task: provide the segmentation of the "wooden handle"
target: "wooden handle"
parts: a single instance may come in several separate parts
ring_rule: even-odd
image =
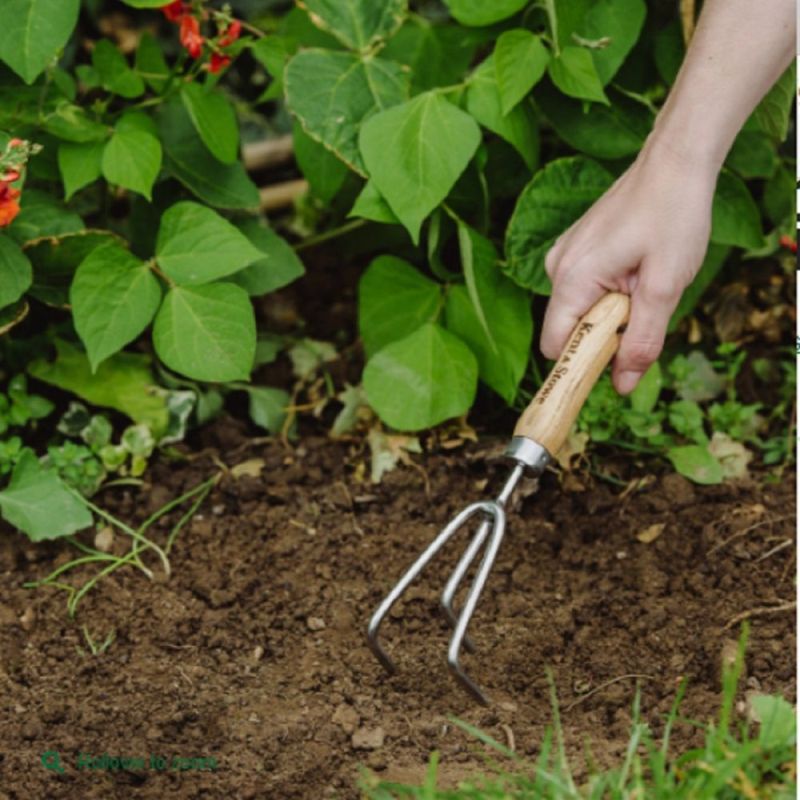
[[[517,423],[514,434],[533,440],[546,448],[553,457],[564,442],[589,393],[618,348],[620,339],[619,329],[628,321],[630,310],[630,297],[619,293],[609,293],[596,303],[578,323],[571,335],[565,348],[546,380]]]

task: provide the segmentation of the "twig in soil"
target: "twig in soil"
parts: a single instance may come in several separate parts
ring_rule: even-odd
[[[344,495],[349,508],[349,511],[354,532],[363,537],[365,532],[363,530],[358,524],[355,512],[353,499],[349,490],[345,482],[343,481],[337,481],[335,485],[340,487]]]
[[[793,515],[781,515],[783,516],[768,518],[760,521],[742,530],[737,532],[723,541],[715,545],[708,551],[707,555],[709,556],[726,546],[733,541],[746,535],[754,530],[766,525],[781,522],[793,518]]]
[[[631,673],[613,678],[599,685],[580,697],[564,708],[564,713],[568,712],[575,707],[590,697],[611,685],[624,680],[637,679],[643,679],[654,680],[656,677],[647,674]]]
[[[514,734],[512,728],[507,724],[504,723],[499,726],[504,732],[506,736],[507,744],[509,750],[516,753],[516,744]]]
[[[754,608],[738,614],[730,620],[724,625],[723,630],[727,630],[742,621],[757,616],[761,616],[788,611],[795,609],[797,605],[796,601],[792,601],[773,606],[766,606]]]
[[[754,563],[758,563],[765,560],[780,551],[790,546],[794,543],[792,539],[787,539],[782,542],[771,549],[756,559]]]

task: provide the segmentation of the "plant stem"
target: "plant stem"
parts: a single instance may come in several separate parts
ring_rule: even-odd
[[[362,219],[356,219],[339,227],[308,238],[294,246],[295,252],[301,252],[337,238],[348,234],[365,226],[370,221]]]

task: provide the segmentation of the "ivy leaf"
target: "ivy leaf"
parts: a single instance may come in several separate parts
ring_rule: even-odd
[[[80,4],[79,0],[4,0],[0,14],[0,58],[28,84],[32,84],[68,41],[77,22]]]
[[[329,150],[306,133],[300,124],[296,122],[293,127],[293,135],[294,153],[297,164],[304,176],[308,180],[313,193],[321,200],[326,203],[330,202],[342,186],[348,174],[348,167]]]
[[[70,290],[70,298],[76,330],[86,348],[92,370],[94,373],[99,364],[139,336],[153,319],[161,299],[160,285],[148,266],[116,242],[110,242],[94,249],[78,268]]]
[[[695,445],[687,445],[668,449],[667,455],[677,472],[695,483],[708,485],[722,483],[724,477],[722,467],[717,459],[712,455],[707,446]]]
[[[63,142],[59,145],[57,157],[59,169],[64,186],[66,200],[70,199],[76,192],[92,183],[101,177],[102,171],[102,161],[105,143],[101,142],[74,143],[70,142]]]
[[[577,29],[581,37],[588,40],[609,39],[605,46],[591,50],[591,56],[601,83],[604,87],[613,78],[638,40],[647,14],[647,8],[644,0],[594,0]]]
[[[461,340],[437,324],[427,323],[413,333],[386,346],[369,360],[364,371],[363,382],[367,398],[372,407],[386,424],[403,431],[421,430],[435,425],[445,420],[466,413],[472,404],[476,391],[478,368],[475,356]]]
[[[412,333],[425,323],[435,321],[442,306],[441,287],[402,259],[387,255],[376,258],[369,266],[360,279],[358,290],[359,331],[368,358],[388,344]]]
[[[291,399],[288,393],[276,388],[256,386],[247,386],[246,390],[248,395],[248,408],[250,417],[253,422],[273,435],[280,433],[287,415],[287,409],[291,403]]]
[[[102,159],[102,173],[109,182],[138,193],[150,200],[152,188],[159,173],[162,161],[162,149],[158,138],[141,127],[135,116],[127,115],[120,119],[111,138],[104,148]]]
[[[418,243],[422,221],[444,200],[478,148],[481,140],[480,129],[473,118],[435,92],[426,92],[406,103],[374,115],[360,129],[360,146],[366,166],[380,193],[409,232],[414,243]]]
[[[617,159],[632,155],[640,150],[652,125],[653,115],[645,106],[613,90],[609,93],[612,100],[612,105],[591,104],[588,109],[584,109],[584,103],[564,97],[551,86],[539,86],[535,95],[539,106],[558,133],[570,146],[589,156],[604,159]]]
[[[495,61],[496,56],[490,56],[470,75],[466,98],[466,107],[470,114],[481,124],[507,141],[519,152],[529,169],[534,169],[539,157],[539,130],[536,115],[531,103],[520,103],[507,112],[503,112],[501,95],[497,80]]]
[[[174,98],[164,105],[158,120],[159,135],[164,148],[164,164],[168,172],[205,203],[216,208],[229,209],[256,209],[259,204],[259,191],[245,171],[240,161],[227,166],[214,158],[199,136],[180,99]]]
[[[515,14],[527,5],[529,0],[493,0],[489,2],[482,0],[444,0],[452,16],[459,22],[468,26],[481,27],[491,25]]]
[[[103,88],[112,93],[128,99],[137,98],[145,92],[145,84],[141,77],[130,68],[125,58],[116,46],[109,39],[101,39],[96,44],[92,52],[92,63]]]
[[[153,330],[153,341],[157,354],[167,367],[194,380],[214,382],[224,382],[248,378],[254,362],[256,343],[255,316],[247,293],[241,287],[228,283],[215,283],[202,286],[177,286],[170,288],[156,317]]]
[[[711,241],[717,244],[731,245],[748,249],[754,249],[762,246],[764,238],[761,223],[760,211],[745,183],[727,170],[723,170],[719,177],[713,202]]]
[[[7,488],[0,493],[0,508],[5,519],[35,542],[51,540],[70,535],[91,525],[93,520],[91,514],[84,504],[66,487],[54,470],[44,468],[31,450],[24,450],[16,465]]]
[[[0,234],[0,309],[8,306],[19,300],[32,284],[33,272],[30,261],[15,242],[7,236]]]
[[[262,257],[242,270],[231,276],[230,281],[242,287],[252,296],[263,295],[288,285],[305,273],[305,268],[293,249],[285,240],[272,230],[255,220],[249,220],[240,226],[241,231],[258,250]]]
[[[355,54],[326,50],[310,49],[298,52],[287,64],[285,74],[287,102],[307,133],[334,153],[356,172],[365,173],[364,163],[358,149],[358,133],[365,119],[375,113],[404,101],[408,93],[408,77],[399,64],[377,57],[363,58]]]
[[[581,156],[557,159],[538,172],[519,197],[507,230],[505,247],[507,262],[505,271],[516,283],[537,293],[550,295],[550,283],[544,268],[545,256],[556,239],[592,205],[613,183],[613,175],[597,163]]]
[[[494,60],[497,84],[501,98],[502,113],[506,115],[525,97],[544,75],[550,60],[549,52],[542,42],[540,37],[525,29],[517,28],[505,32],[498,38],[494,53]]]
[[[207,283],[238,271],[250,264],[263,258],[263,253],[255,247],[243,233],[211,209],[189,201],[182,201],[169,208],[162,217],[156,245],[156,258],[161,269],[177,283],[185,285],[197,285]]]
[[[217,91],[211,90],[195,82],[183,84],[180,94],[183,104],[196,130],[203,142],[214,157],[224,164],[232,164],[237,160],[239,148],[239,131],[235,112],[229,101]]]
[[[581,47],[567,46],[553,59],[548,63],[548,74],[555,85],[565,94],[575,98],[599,102],[606,105],[610,105],[597,72],[592,56],[588,50]]]
[[[312,21],[320,28],[332,34],[349,49],[362,51],[367,50],[380,40],[389,38],[402,23],[407,12],[407,0],[349,0],[343,4],[340,0],[302,0],[297,4],[307,11]]]
[[[169,417],[165,396],[157,394],[157,384],[150,367],[150,357],[137,353],[119,352],[104,361],[93,374],[87,355],[67,341],[56,339],[54,343],[57,355],[54,361],[37,360],[27,370],[33,377],[78,396],[90,404],[114,409],[126,415],[138,424],[147,425],[157,439],[168,429]]]
[[[530,297],[526,291],[517,286],[499,271],[496,251],[488,240],[473,231],[470,239],[482,241],[482,245],[474,248],[473,279],[475,293],[485,314],[485,324],[479,317],[476,306],[467,287],[455,285],[448,289],[445,310],[447,328],[470,346],[478,361],[480,378],[509,403],[513,402],[530,357],[533,332],[533,325]]]

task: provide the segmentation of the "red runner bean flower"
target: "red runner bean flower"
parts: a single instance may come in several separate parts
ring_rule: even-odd
[[[198,20],[189,14],[184,14],[180,21],[180,41],[191,57],[197,59],[202,53],[202,47],[204,39],[200,32],[200,28]]]
[[[224,47],[230,46],[236,41],[237,41],[241,33],[242,25],[239,20],[233,20],[227,28],[222,34],[218,41],[219,46]]]
[[[20,191],[14,188],[8,183],[4,182],[0,182],[0,227],[8,226],[16,217],[20,210],[18,199],[20,195]]]
[[[180,22],[186,11],[185,3],[181,0],[175,0],[161,7],[161,10],[167,19],[172,22]]]
[[[793,253],[798,253],[798,248],[797,241],[788,235],[783,235],[780,239],[780,245],[785,248],[789,250]]]
[[[229,56],[216,53],[212,53],[208,69],[210,73],[214,74],[217,73],[226,67],[231,63],[231,59]]]

